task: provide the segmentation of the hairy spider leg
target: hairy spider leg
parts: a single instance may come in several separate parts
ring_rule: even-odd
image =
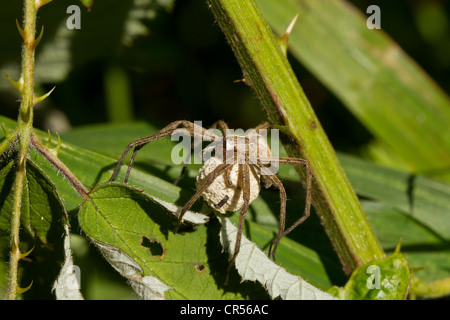
[[[270,127],[270,123],[266,122],[264,122],[260,124],[253,129],[256,130],[258,132],[260,130],[264,129],[268,129]]]
[[[241,186],[233,184],[231,180],[230,173],[232,169],[232,167],[225,172],[225,177],[224,181],[225,181],[227,187],[239,190],[241,189]],[[223,150],[223,157],[222,159],[226,162],[228,156],[227,153],[227,142],[226,135],[224,139]],[[233,161],[235,162],[237,159],[237,147],[234,147],[233,154]],[[232,136],[233,140],[234,146],[237,146],[237,141],[238,137],[236,136]],[[245,138],[245,145],[247,146],[249,142],[249,140],[247,137],[243,137]],[[246,153],[248,153],[248,150],[246,150]]]
[[[309,164],[306,160],[298,158],[279,158],[279,162],[280,164],[296,166],[304,166],[306,175],[306,193],[305,208],[303,216],[299,218],[296,222],[283,233],[282,237],[284,237],[288,234],[294,229],[308,218],[310,214],[311,203],[312,199],[311,189],[312,185],[312,176]]]
[[[224,285],[228,285],[229,279],[229,274],[235,262],[237,255],[239,254],[241,241],[245,220],[245,216],[247,212],[249,207],[250,189],[250,180],[249,165],[245,164],[246,165],[238,164],[239,170],[242,174],[242,185],[243,199],[244,201],[243,206],[240,211],[240,215],[239,220],[237,231],[235,246],[233,255],[229,262],[227,270],[226,277]],[[246,155],[248,161],[248,152]]]
[[[229,128],[227,124],[222,120],[220,120],[212,124],[210,128],[210,129],[214,129],[218,128],[222,133],[223,136],[222,139],[226,139],[226,132]],[[186,172],[187,166],[186,161],[191,157],[192,151],[192,144],[190,149],[185,161],[182,169],[179,176],[177,178],[172,184],[177,185],[179,182],[184,176]],[[206,152],[205,148],[202,152],[202,159],[204,159],[204,152]]]
[[[195,132],[201,132],[202,138],[208,141],[213,141],[218,139],[219,137],[213,133],[209,132],[204,128],[198,125],[188,121],[182,120],[173,122],[153,135],[143,138],[137,140],[132,142],[127,146],[120,159],[109,181],[113,181],[117,175],[124,160],[130,149],[134,148],[133,152],[124,181],[127,182],[136,154],[141,148],[150,142],[169,136],[176,130],[181,126],[182,126],[188,131],[191,136],[195,136]]]
[[[224,138],[226,137],[226,132],[229,128],[227,124],[222,120],[219,120],[214,123],[213,124],[213,125],[209,128],[214,129],[218,128],[222,133]]]
[[[279,228],[279,232],[277,236],[271,243],[269,247],[268,256],[272,258],[273,261],[275,261],[275,254],[278,244],[282,237],[284,233],[285,225],[286,209],[287,195],[284,187],[282,183],[275,174],[270,175],[268,174],[264,176],[270,181],[272,185],[279,189],[280,195],[280,207]],[[273,251],[272,249],[273,246]]]
[[[276,161],[280,164],[296,166],[304,166],[306,173],[306,196],[304,212],[302,216],[293,224],[287,229],[285,229],[286,207],[287,196],[282,183],[274,174],[267,174],[266,176],[280,191],[280,198],[281,202],[280,209],[279,232],[276,238],[270,244],[268,255],[275,261],[275,256],[280,240],[302,223],[309,217],[312,198],[311,194],[312,176],[308,162],[306,160],[297,158],[282,158],[275,159],[270,159],[270,161]],[[261,162],[258,159],[258,164],[262,170],[268,171],[267,167],[263,167]]]
[[[204,183],[188,201],[181,210],[178,219],[178,223],[173,233],[177,233],[178,229],[182,222],[182,219],[184,215],[189,209],[200,197],[205,190],[213,183],[215,179],[226,171],[229,167],[233,165],[234,164],[228,164],[224,163],[226,164],[221,164],[216,167],[212,172],[210,172],[206,178]]]

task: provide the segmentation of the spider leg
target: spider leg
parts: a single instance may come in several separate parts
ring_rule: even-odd
[[[273,185],[279,189],[280,195],[280,208],[279,227],[279,231],[277,236],[271,243],[269,247],[268,255],[275,261],[275,254],[279,243],[281,239],[284,235],[285,226],[286,210],[286,205],[287,197],[286,192],[283,185],[279,179],[275,175],[267,176],[267,178],[271,181]]]
[[[224,175],[224,179],[226,187],[232,188],[237,190],[241,189],[241,187],[237,185],[233,184],[230,175],[231,170],[233,170],[233,166],[231,166],[225,171]],[[233,151],[232,160],[234,164],[237,160],[237,155],[238,151],[236,146],[235,146]],[[226,152],[226,145],[224,145],[223,148],[223,156],[222,161],[229,163]],[[226,144],[226,140],[222,140],[225,142]]]
[[[218,128],[222,133],[224,138],[226,137],[226,132],[229,128],[227,124],[222,120],[220,120],[216,122],[209,128],[214,129]]]
[[[214,207],[218,210],[219,209],[226,204],[229,199],[229,197],[227,194],[219,203],[215,204],[214,203]]]
[[[187,165],[185,162],[179,176],[177,177],[173,183],[173,185],[177,185],[184,176],[185,176],[187,168]],[[191,150],[188,155],[187,160],[191,155]],[[184,161],[186,162],[188,160]]]
[[[178,219],[178,223],[173,233],[177,233],[178,229],[182,222],[182,219],[184,215],[189,209],[199,198],[202,194],[214,181],[217,177],[224,173],[232,164],[219,164],[213,171],[209,173],[205,180],[203,184],[196,192],[188,201],[181,210]]]
[[[296,222],[283,233],[282,237],[284,237],[288,234],[299,225],[305,221],[309,217],[310,213],[312,198],[311,190],[312,188],[312,175],[309,164],[306,160],[297,158],[278,158],[280,164],[299,166],[304,166],[305,168],[306,180],[306,184],[305,188],[306,190],[306,194],[305,207],[303,216],[299,218]]]
[[[311,205],[311,191],[312,177],[309,165],[306,160],[295,158],[279,158],[273,160],[283,164],[297,166],[304,165],[306,172],[306,196],[305,207],[303,215],[285,231],[286,205],[287,196],[282,182],[272,173],[258,160],[258,164],[263,172],[264,170],[266,179],[270,180],[280,191],[280,198],[281,202],[280,209],[280,213],[279,232],[276,238],[271,243],[268,254],[275,262],[275,254],[280,240],[302,223],[309,217]]]
[[[177,178],[172,184],[177,185],[179,182],[184,176],[186,172],[187,167],[187,163],[192,153],[192,146],[191,144],[191,148],[184,162],[184,164],[179,176]],[[222,133],[224,138],[226,135],[226,130],[229,130],[228,126],[224,121],[220,120],[216,122],[210,127],[210,129],[214,129],[218,128]],[[201,157],[204,161],[204,153],[209,150],[206,148],[204,149],[203,149]],[[195,151],[195,146],[194,149]]]
[[[255,127],[254,130],[258,131],[259,130],[264,129],[268,129],[270,127],[270,123],[266,122],[265,122],[263,123],[262,123]]]
[[[258,165],[262,173],[261,177],[265,177],[270,183],[279,189],[280,195],[280,208],[279,227],[279,231],[277,236],[271,243],[269,247],[268,256],[272,258],[273,261],[275,261],[275,253],[279,242],[283,236],[285,228],[286,209],[286,205],[287,197],[286,192],[282,183],[275,174],[272,173],[268,168],[264,167],[258,159]]]
[[[242,194],[244,202],[240,212],[240,216],[238,225],[235,245],[234,252],[232,257],[229,261],[229,264],[227,269],[226,278],[224,285],[227,286],[229,281],[229,274],[233,266],[237,256],[240,250],[240,247],[243,229],[245,221],[245,215],[248,210],[249,206],[250,192],[250,179],[249,166],[246,164],[238,164],[239,169],[242,173],[242,186],[243,194]],[[246,157],[248,160],[248,153]]]
[[[224,174],[225,176],[225,183],[227,187],[232,188],[237,190],[241,189],[241,187],[237,185],[233,184],[232,180],[231,182],[230,171],[231,171],[233,167],[232,166],[227,170],[226,170]]]
[[[169,136],[176,130],[181,126],[185,127],[191,136],[195,136],[197,132],[201,134],[202,138],[208,141],[213,141],[219,138],[219,137],[200,126],[191,122],[183,120],[173,122],[164,128],[153,135],[148,137],[142,138],[132,142],[127,146],[120,159],[109,181],[113,181],[117,175],[122,164],[124,160],[130,149],[134,148],[132,158],[132,162],[129,164],[126,176],[124,181],[127,182],[129,174],[137,152],[144,146],[150,142]]]
[[[188,152],[188,154],[185,159],[184,162],[182,169],[179,176],[177,177],[173,183],[175,185],[177,185],[179,182],[185,175],[187,169],[187,165],[190,158],[191,158],[193,147],[192,143],[191,142],[191,147]]]

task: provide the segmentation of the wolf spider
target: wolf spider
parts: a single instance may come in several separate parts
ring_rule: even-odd
[[[197,191],[183,207],[178,216],[178,223],[175,230],[176,233],[183,220],[183,216],[201,196],[217,211],[224,213],[228,211],[240,211],[239,221],[234,253],[229,262],[225,284],[228,284],[228,274],[239,252],[246,212],[248,211],[249,205],[258,195],[260,190],[260,181],[266,189],[272,185],[279,189],[281,202],[280,206],[279,229],[277,236],[270,244],[268,255],[275,261],[275,254],[280,240],[310,216],[312,175],[307,161],[303,159],[282,157],[278,158],[272,157],[272,152],[265,138],[259,134],[260,130],[269,128],[270,124],[264,123],[259,125],[247,135],[227,135],[228,125],[222,121],[216,122],[211,128],[221,130],[222,137],[192,122],[182,120],[173,122],[153,135],[131,142],[124,151],[112,175],[110,181],[114,180],[128,152],[133,147],[133,151],[124,180],[127,181],[137,153],[141,148],[150,142],[172,135],[177,130],[186,130],[190,136],[200,138],[204,141],[212,141],[210,145],[202,150],[202,158],[206,151],[211,151],[211,147],[215,147],[216,154],[206,161],[200,170],[196,183]],[[285,228],[286,208],[286,192],[282,183],[270,169],[268,165],[273,163],[296,166],[305,166],[306,176],[306,201],[303,215],[287,229]]]

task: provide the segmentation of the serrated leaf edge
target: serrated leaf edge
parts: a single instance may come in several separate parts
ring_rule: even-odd
[[[257,247],[257,245],[249,240],[243,235],[241,241],[241,247],[235,261],[235,266],[242,279],[242,280],[257,281],[263,285],[273,299],[279,297],[285,300],[337,300],[337,298],[315,287],[300,277],[289,273],[285,269],[271,261],[264,252]],[[234,252],[234,248],[236,239],[237,229],[228,218],[221,216],[217,216],[222,225],[220,236],[220,240],[223,246],[229,253],[231,257]]]

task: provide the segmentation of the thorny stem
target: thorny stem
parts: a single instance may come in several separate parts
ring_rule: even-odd
[[[19,147],[20,149],[18,159],[18,168],[16,172],[14,187],[14,194],[13,211],[11,221],[11,250],[9,266],[9,284],[6,299],[11,300],[15,299],[17,294],[18,286],[17,280],[19,278],[17,273],[19,260],[23,257],[19,249],[20,214],[21,212],[22,198],[24,182],[24,178],[26,173],[26,159],[28,151],[30,134],[29,133],[29,126],[27,125],[20,136]]]
[[[22,206],[22,199],[26,173],[26,165],[27,157],[30,145],[32,145],[53,165],[70,181],[76,190],[83,198],[87,199],[88,195],[88,191],[66,166],[63,162],[58,159],[57,153],[59,147],[54,151],[46,147],[33,130],[33,106],[46,98],[52,91],[40,97],[36,97],[34,93],[34,80],[35,50],[42,36],[42,30],[39,36],[35,39],[36,31],[36,18],[38,9],[53,0],[24,0],[24,15],[23,28],[17,23],[18,30],[23,40],[21,74],[20,78],[17,82],[12,80],[6,75],[11,84],[18,90],[22,97],[16,129],[9,133],[5,133],[6,137],[0,145],[0,154],[2,154],[10,148],[18,141],[19,149],[17,164],[17,168],[14,185],[14,193],[13,208],[11,220],[11,249],[9,265],[9,284],[5,299],[14,300],[17,295],[27,290],[28,288],[23,289],[18,286],[18,265],[20,260],[27,255],[20,252],[19,245],[20,217]]]
[[[19,111],[17,126],[6,138],[0,146],[0,154],[4,152],[14,144],[18,139],[19,149],[17,164],[17,168],[14,185],[14,191],[13,210],[11,220],[11,249],[9,265],[9,284],[5,299],[14,300],[17,295],[27,290],[19,287],[18,282],[18,266],[19,262],[26,254],[21,254],[19,246],[20,219],[22,204],[22,200],[26,171],[26,166],[27,156],[33,133],[33,106],[48,95],[36,99],[34,92],[34,79],[35,49],[42,36],[42,32],[36,39],[36,19],[38,9],[52,0],[24,0],[24,13],[23,28],[17,23],[19,33],[23,40],[21,74],[19,81],[15,82],[7,77],[21,94],[21,103]]]
[[[22,96],[18,119],[18,125],[13,135],[18,135],[19,139],[19,153],[17,163],[18,167],[15,179],[13,209],[11,221],[11,249],[9,267],[9,284],[6,299],[12,300],[16,298],[19,289],[18,282],[18,265],[19,261],[22,257],[19,247],[20,218],[25,174],[26,174],[26,161],[33,125],[34,85],[34,55],[36,44],[35,38],[37,9],[35,0],[26,0],[24,8],[24,29],[19,31],[23,39],[22,62],[22,68],[21,79],[23,79],[23,86],[20,91]]]
[[[437,298],[448,295],[450,291],[450,279],[449,277],[441,279],[436,280],[430,283],[421,280],[414,275],[411,279],[412,291],[411,289],[412,297],[410,298],[422,297],[429,298],[427,299],[433,298]]]

